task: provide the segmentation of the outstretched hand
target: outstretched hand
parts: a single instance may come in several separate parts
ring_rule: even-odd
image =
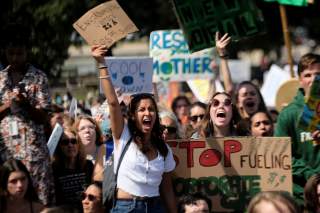
[[[98,63],[104,63],[104,57],[106,54],[106,53],[108,50],[106,45],[94,45],[92,46],[91,47],[91,51],[92,55]]]
[[[216,45],[216,49],[219,55],[219,56],[223,56],[227,55],[227,48],[226,50],[227,45],[231,42],[231,37],[227,35],[229,34],[227,33],[225,34],[221,37],[219,32],[216,32],[215,39]]]

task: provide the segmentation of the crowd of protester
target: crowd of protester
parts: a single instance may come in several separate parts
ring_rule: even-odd
[[[103,190],[102,186],[104,168],[112,151],[116,168],[121,152],[128,146],[118,173],[116,199],[110,212],[210,212],[213,205],[208,197],[200,192],[185,195],[176,201],[172,185],[172,175],[176,165],[171,148],[167,145],[166,140],[237,136],[269,137],[274,136],[290,136],[292,140],[294,199],[284,192],[263,192],[256,195],[248,205],[247,212],[303,212],[320,212],[320,175],[319,151],[313,143],[320,139],[320,130],[310,133],[303,144],[300,135],[302,131],[296,127],[299,111],[303,108],[304,98],[310,87],[315,76],[320,73],[320,56],[311,53],[303,56],[298,66],[298,70],[301,87],[295,100],[279,114],[278,120],[273,118],[265,105],[263,98],[257,86],[248,80],[235,86],[230,77],[226,47],[232,41],[228,35],[216,35],[217,52],[221,59],[220,72],[224,77],[225,91],[213,93],[208,103],[192,102],[182,94],[174,99],[170,109],[158,108],[157,98],[150,94],[136,94],[131,96],[129,103],[119,103],[104,57],[107,50],[105,46],[92,46],[92,55],[97,63],[105,99],[97,98],[89,110],[82,103],[73,117],[68,111],[67,100],[71,101],[71,93],[65,101],[60,98],[55,98],[55,104],[51,103],[47,77],[42,71],[29,64],[27,58],[28,44],[26,35],[17,31],[17,27],[9,26],[7,32],[8,36],[5,44],[6,68],[0,72],[0,117],[1,121],[0,162],[0,212],[106,212],[102,199]],[[63,126],[63,132],[52,157],[48,153],[47,142],[56,124]],[[101,108],[108,113],[101,113]]]

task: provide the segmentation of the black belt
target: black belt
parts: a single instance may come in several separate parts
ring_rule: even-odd
[[[132,198],[117,198],[117,200],[122,201],[141,201],[149,203],[155,203],[155,202],[160,200],[161,199],[160,196],[152,197],[143,197],[135,196]]]

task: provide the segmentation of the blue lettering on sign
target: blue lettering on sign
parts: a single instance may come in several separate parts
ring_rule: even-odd
[[[173,52],[173,54],[178,53],[184,53],[188,54],[189,52],[187,43],[181,30],[175,30],[171,31],[168,31],[152,32],[150,36],[150,49],[171,49]]]
[[[163,39],[162,37],[163,41],[163,48],[168,49],[172,47],[171,40],[171,33],[168,31],[164,31],[163,34]]]
[[[122,79],[122,83],[125,85],[129,85],[133,84],[134,79],[133,78],[132,76],[124,76]]]
[[[151,39],[150,37],[151,42],[151,46],[150,48],[151,50],[155,48],[156,47],[160,49],[161,47],[158,42],[160,41],[160,34],[156,33],[158,32],[154,32],[152,33],[151,34]]]
[[[208,57],[195,57],[191,58],[172,58],[168,61],[163,62],[159,61],[154,61],[153,66],[154,73],[157,75],[164,75],[169,76],[167,75],[188,74],[199,74],[212,73],[214,72],[210,69],[210,65],[211,59]]]
[[[140,86],[121,86],[119,89],[119,91],[121,94],[126,93],[138,93],[142,92],[144,86],[142,85]]]

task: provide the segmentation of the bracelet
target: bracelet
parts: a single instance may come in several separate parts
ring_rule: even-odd
[[[105,65],[102,66],[99,66],[98,69],[107,69],[109,67]]]
[[[110,78],[110,75],[106,75],[102,76],[99,76],[99,79],[106,79]]]

